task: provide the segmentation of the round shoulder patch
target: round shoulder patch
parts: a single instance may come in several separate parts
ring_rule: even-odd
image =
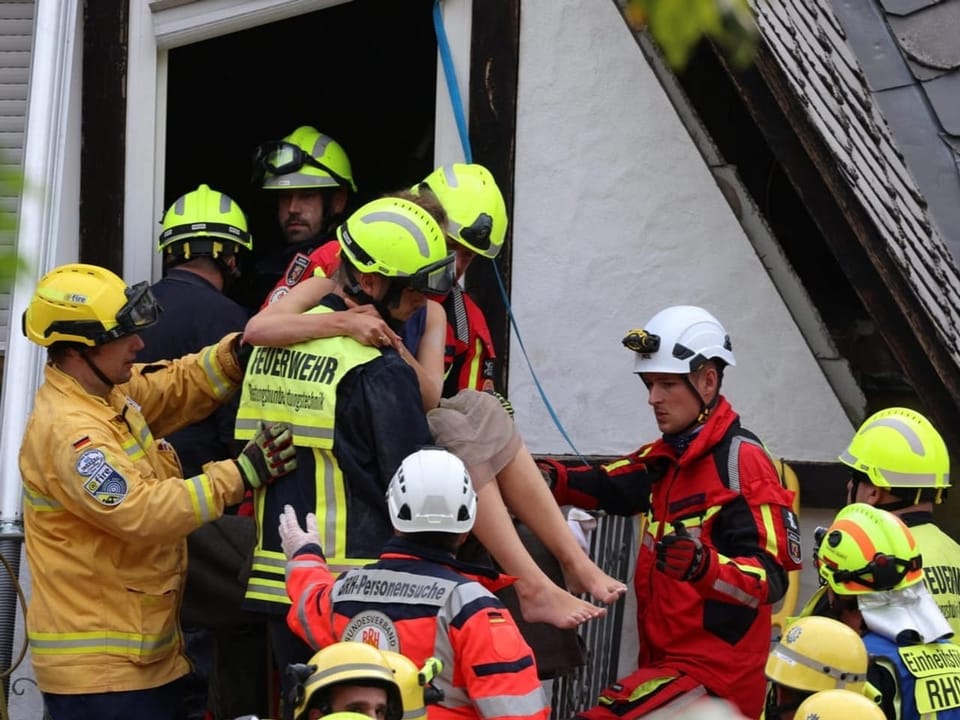
[[[341,634],[341,641],[359,641],[383,650],[400,651],[397,631],[391,619],[385,614],[378,611],[369,610],[361,612],[352,618]]]

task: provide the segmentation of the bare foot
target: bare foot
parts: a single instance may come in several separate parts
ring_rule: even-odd
[[[566,562],[561,561],[561,566],[567,588],[571,593],[577,594],[588,593],[601,602],[609,604],[615,603],[627,590],[626,585],[608,575],[592,561],[583,551],[572,555]]]
[[[560,628],[574,628],[592,619],[606,616],[606,609],[595,606],[574,596],[551,582],[537,584],[519,579],[514,586],[517,593],[523,618],[528,622],[545,622]]]

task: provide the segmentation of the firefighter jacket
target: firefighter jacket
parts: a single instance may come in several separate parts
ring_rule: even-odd
[[[232,334],[197,354],[169,362],[134,366],[131,381],[113,388],[107,400],[87,393],[74,378],[49,364],[25,432],[19,463],[23,480],[26,551],[34,582],[26,623],[38,686],[46,693],[81,694],[146,689],[163,685],[189,672],[177,620],[186,569],[186,536],[201,525],[220,516],[225,506],[240,501],[244,486],[234,460],[206,464],[203,473],[184,479],[173,447],[160,437],[208,415],[235,389],[242,373],[231,351]]]
[[[442,397],[452,397],[461,389],[484,390],[493,386],[495,353],[488,326],[482,311],[472,298],[455,285],[444,301],[443,306],[447,316],[447,335],[444,360],[445,376]]]
[[[660,666],[675,669],[696,679],[712,693],[736,703],[747,717],[759,717],[763,704],[765,684],[764,668],[769,648],[771,628],[771,605],[781,598],[786,588],[786,571],[800,567],[800,529],[791,508],[793,493],[784,488],[768,455],[754,435],[740,426],[739,417],[722,396],[704,426],[680,456],[662,438],[611,464],[593,468],[559,468],[554,491],[559,503],[602,509],[616,515],[643,514],[645,520],[635,575],[638,627],[640,635],[639,667]],[[692,582],[677,581],[655,569],[655,545],[664,535],[675,531],[678,523],[716,553],[705,575]]]
[[[289,604],[284,582],[285,558],[281,548],[277,520],[287,503],[296,509],[300,518],[313,511],[320,522],[321,541],[328,550],[330,566],[337,572],[369,563],[392,533],[384,496],[393,474],[405,456],[433,442],[423,412],[417,376],[392,348],[373,348],[341,336],[313,340],[282,348],[256,348],[250,359],[243,385],[236,429],[238,438],[251,438],[259,421],[289,421],[293,427],[299,467],[284,480],[254,493],[258,540],[245,598],[245,609],[283,615]],[[327,312],[346,309],[342,299],[330,294],[314,312]]]
[[[408,537],[395,537],[387,542],[377,563],[350,571],[335,581],[317,544],[302,547],[287,564],[287,588],[293,603],[287,618],[291,628],[315,649],[340,641],[360,641],[404,654],[420,667],[430,655],[440,658],[444,667],[433,683],[445,693],[442,703],[428,706],[430,720],[463,720],[481,718],[488,720],[547,719],[549,711],[532,652],[510,614],[492,591],[508,586],[513,580],[487,569],[456,561],[450,554],[416,544]]]
[[[918,720],[922,717],[931,720],[960,720],[960,648],[946,640],[932,643],[900,646],[875,632],[867,632],[862,638],[871,660],[868,679],[884,692],[881,704],[886,714],[904,720]],[[889,679],[885,683],[882,674],[878,677],[876,665],[886,671]]]

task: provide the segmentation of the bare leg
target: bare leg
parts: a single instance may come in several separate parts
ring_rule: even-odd
[[[562,568],[568,589],[575,593],[587,592],[600,601],[606,603],[616,602],[627,590],[624,584],[606,574],[590,559],[577,542],[556,502],[529,452],[524,446],[514,458],[496,477],[500,492],[507,507],[538,537],[557,559]]]
[[[502,498],[496,482],[488,482],[478,490],[478,511],[473,531],[476,536],[507,573],[519,578],[514,586],[518,596],[523,617],[527,622],[545,622],[561,628],[575,627],[591,619],[605,615],[607,610],[592,605],[572,595],[552,582],[531,557],[518,536]],[[568,528],[564,527],[567,534],[572,536]]]

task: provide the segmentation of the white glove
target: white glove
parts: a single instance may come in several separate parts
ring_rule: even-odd
[[[320,545],[320,541],[315,513],[308,513],[306,517],[306,531],[300,527],[296,512],[292,506],[284,505],[284,511],[279,517],[279,525],[278,530],[282,549],[287,559],[291,558],[295,553],[307,544],[315,544]]]
[[[578,544],[588,555],[590,551],[591,537],[592,533],[598,524],[597,519],[589,513],[579,508],[571,507],[567,515],[567,523],[571,530]]]

